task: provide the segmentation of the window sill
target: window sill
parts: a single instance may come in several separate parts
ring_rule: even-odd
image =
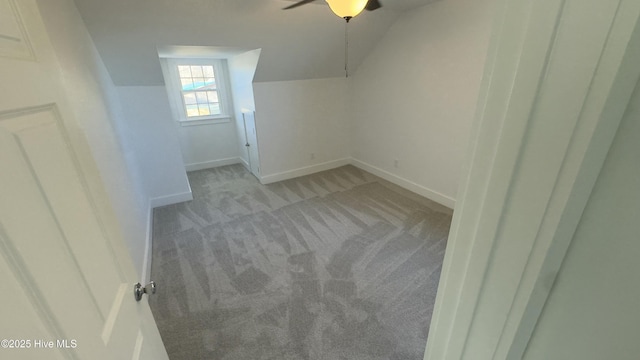
[[[225,116],[223,117],[207,118],[203,119],[185,120],[181,120],[177,122],[183,127],[188,126],[210,125],[213,124],[218,124],[227,123],[231,122],[231,117],[229,116]]]

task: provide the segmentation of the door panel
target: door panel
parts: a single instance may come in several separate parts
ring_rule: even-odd
[[[95,166],[87,155],[92,153],[82,136],[82,127],[70,110],[61,79],[62,75],[34,0],[0,0],[0,77],[3,81],[0,91],[0,270],[3,275],[0,287],[0,338],[23,340],[22,344],[30,348],[12,349],[0,347],[0,358],[23,359],[168,359],[146,300],[136,303],[133,294],[133,284],[138,280],[116,224],[101,218],[110,211]],[[145,346],[155,349],[152,357],[144,357]],[[53,342],[52,348],[37,346],[36,341],[43,343]]]
[[[21,137],[31,130],[40,127],[16,126],[22,117],[11,114],[0,119],[0,166],[3,170],[0,174],[0,222],[2,230],[0,234],[4,250],[3,255],[14,260],[12,272],[21,274],[30,293],[41,298],[39,312],[47,313],[51,328],[56,335],[55,341],[74,336],[59,329],[82,329],[85,322],[88,327],[95,327],[104,321],[95,297],[85,293],[88,284],[78,266],[58,218],[51,208],[51,204],[26,152]],[[81,317],[71,316],[71,310],[83,315]],[[4,308],[3,313],[13,311]]]
[[[98,308],[101,318],[106,318],[113,300],[111,296],[125,280],[119,272],[117,264],[114,260],[113,252],[96,216],[85,216],[96,212],[87,196],[88,190],[82,178],[64,130],[54,107],[46,107],[30,112],[21,112],[16,116],[8,116],[0,122],[0,131],[6,131],[11,134],[18,149],[14,150],[16,160],[19,155],[22,161],[27,167],[37,187],[32,190],[41,192],[46,205],[55,216],[54,221],[66,248],[70,250],[70,261],[77,265],[77,269],[82,275],[83,284]],[[98,239],[101,241],[86,241],[86,239]],[[89,284],[101,284],[90,288]]]
[[[14,1],[6,0],[0,0],[0,56],[28,59],[34,59],[34,54],[32,48],[17,7]]]
[[[2,274],[2,281],[0,281],[0,293],[2,293],[2,306],[12,311],[2,312],[3,320],[0,324],[0,329],[3,339],[13,340],[28,339],[48,339],[57,337],[44,324],[41,318],[37,316],[34,306],[29,299],[36,299],[32,294],[28,294],[29,289],[23,286],[28,283],[24,277],[16,278],[12,269],[6,261],[4,257],[0,257],[0,274]],[[0,350],[5,358],[40,359],[74,359],[70,354],[62,355],[62,349],[35,349],[31,340],[29,349],[11,348],[4,348]],[[4,242],[0,240],[0,250],[3,254],[7,253]],[[23,357],[17,357],[21,352]],[[0,232],[0,239],[3,237]]]

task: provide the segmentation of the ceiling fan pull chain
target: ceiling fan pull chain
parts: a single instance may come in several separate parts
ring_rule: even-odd
[[[346,22],[345,23],[345,77],[348,78],[348,27],[349,19],[347,18],[345,18]]]

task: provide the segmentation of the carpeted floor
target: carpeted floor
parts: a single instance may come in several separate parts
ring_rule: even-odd
[[[320,360],[422,360],[451,218],[451,211],[416,195],[398,188],[362,170],[349,166],[263,186],[239,164],[188,173],[195,200],[154,210],[152,277],[159,285],[158,293],[148,298],[171,360],[218,359],[222,360],[299,359]]]

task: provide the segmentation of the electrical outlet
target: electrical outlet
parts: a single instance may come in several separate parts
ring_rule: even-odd
[[[396,159],[394,161],[394,166],[395,168],[399,168],[399,161],[400,160]]]
[[[311,153],[310,155],[310,159],[313,160],[315,159],[315,153]]]

